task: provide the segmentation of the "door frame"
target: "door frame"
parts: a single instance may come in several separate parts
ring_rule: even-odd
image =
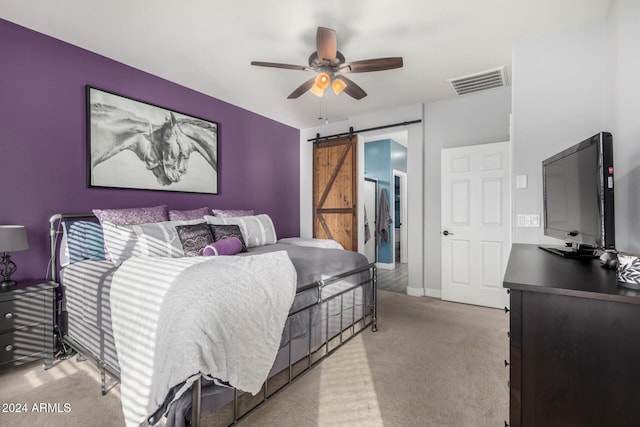
[[[400,177],[400,221],[401,225],[400,230],[401,235],[400,238],[400,263],[407,263],[408,240],[407,219],[407,173],[394,169],[392,171],[394,179],[394,190],[395,188],[395,177]],[[394,255],[394,261],[395,259],[395,234],[396,226],[393,227]],[[394,195],[395,197],[395,190]]]

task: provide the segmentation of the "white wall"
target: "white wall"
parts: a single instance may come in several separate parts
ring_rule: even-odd
[[[542,160],[603,130],[604,94],[603,84],[605,72],[604,50],[605,30],[601,22],[589,26],[515,44],[513,60],[513,101],[512,144],[513,162],[512,169],[514,175],[528,175],[528,188],[513,190],[512,224],[516,224],[515,214],[539,214],[542,220],[543,206],[542,175]],[[513,243],[542,243],[563,244],[558,240],[544,237],[542,228],[522,228],[514,227]]]
[[[441,211],[440,207],[441,183],[440,177],[441,161],[440,149],[495,142],[509,141],[509,118],[511,110],[511,87],[504,87],[462,96],[452,99],[425,105],[424,121],[425,125],[424,180],[425,202],[424,213],[424,242],[425,257],[424,261],[425,295],[440,297],[441,289]]]
[[[613,135],[614,150],[616,230],[616,246],[618,250],[640,253],[640,79],[640,52],[638,48],[640,37],[640,3],[636,0],[613,0],[606,20],[546,37],[517,44],[514,49],[513,74],[513,139],[514,175],[527,174],[529,178],[529,189],[514,189],[514,214],[542,214],[542,188],[541,163],[543,159],[600,131],[610,131]],[[561,243],[544,236],[542,228],[514,228],[513,243]]]
[[[619,0],[613,2],[607,21],[606,55],[605,59],[608,63],[604,89],[607,93],[607,108],[604,121],[613,134],[614,146],[616,230],[616,246],[618,250],[640,254],[640,50],[638,46],[640,39],[640,2],[636,0]]]

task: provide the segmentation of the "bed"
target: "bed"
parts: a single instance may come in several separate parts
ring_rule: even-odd
[[[360,254],[339,249],[331,249],[309,246],[308,240],[299,246],[289,239],[286,244],[276,243],[253,247],[239,257],[216,257],[255,259],[280,256],[285,253],[295,269],[295,296],[286,316],[274,361],[258,392],[244,392],[207,375],[197,375],[191,382],[176,384],[167,394],[163,403],[147,418],[152,425],[164,417],[167,426],[198,425],[204,413],[213,413],[217,425],[228,425],[236,423],[320,362],[353,337],[370,326],[374,332],[377,328],[376,268]],[[49,224],[51,243],[51,278],[60,283],[59,326],[62,345],[96,361],[101,370],[102,392],[106,393],[106,372],[116,379],[121,377],[121,365],[115,345],[111,299],[114,276],[122,275],[125,264],[118,266],[107,260],[84,260],[58,268],[61,239],[63,222],[95,220],[94,215],[78,214],[58,214],[51,217]]]

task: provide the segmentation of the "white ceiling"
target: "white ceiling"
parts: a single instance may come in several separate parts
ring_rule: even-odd
[[[446,80],[504,65],[507,70],[507,82],[511,81],[512,44],[516,41],[592,22],[605,16],[611,0],[328,0],[315,2],[300,0],[187,0],[182,2],[162,0],[0,0],[0,17],[76,45],[297,128],[308,128],[378,110],[456,97]],[[287,100],[288,94],[310,76],[309,72],[250,66],[252,60],[307,65],[308,56],[315,50],[315,33],[318,25],[337,30],[338,47],[348,61],[390,56],[403,56],[404,69],[350,75],[369,95],[358,102],[345,94],[337,96],[328,90],[322,99],[308,93],[295,100]]]

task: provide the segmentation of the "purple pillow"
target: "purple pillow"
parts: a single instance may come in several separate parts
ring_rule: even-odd
[[[168,213],[169,220],[173,221],[177,221],[198,219],[202,219],[204,216],[209,214],[209,207],[204,207],[196,209],[188,210],[169,210]]]
[[[135,225],[147,223],[163,222],[169,220],[166,204],[161,206],[142,208],[114,209],[94,209],[93,211],[94,215],[98,218],[101,223],[105,222],[109,222],[116,225]]]
[[[212,212],[215,216],[220,217],[230,217],[249,216],[253,216],[254,214],[254,210],[228,210],[212,209]]]
[[[163,222],[168,220],[167,205],[154,206],[156,207],[138,208],[112,209],[94,209],[93,212],[102,225],[105,222],[109,222],[115,225],[135,225],[148,223]],[[104,248],[106,261],[111,259],[105,244]]]
[[[238,238],[234,237],[229,237],[213,243],[205,247],[203,251],[203,255],[206,256],[234,255],[242,251],[242,242]]]

